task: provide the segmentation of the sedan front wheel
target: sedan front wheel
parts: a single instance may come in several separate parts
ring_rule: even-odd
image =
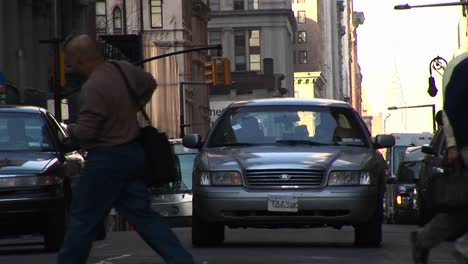
[[[381,244],[382,240],[382,232],[383,212],[382,203],[378,203],[376,211],[372,218],[367,222],[354,226],[355,232],[355,245],[361,247],[377,247]]]

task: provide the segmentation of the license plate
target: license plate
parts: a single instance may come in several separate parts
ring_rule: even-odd
[[[287,196],[270,196],[268,199],[268,211],[277,212],[298,212],[298,199],[297,197]]]

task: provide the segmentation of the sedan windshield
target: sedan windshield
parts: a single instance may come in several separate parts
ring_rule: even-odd
[[[235,146],[268,145],[343,145],[366,146],[366,133],[354,114],[350,109],[342,108],[302,106],[256,106],[250,107],[233,108],[226,111],[214,128],[207,144],[208,147]]]
[[[45,120],[39,114],[21,113],[0,113],[0,151],[48,151],[53,149],[52,143]]]

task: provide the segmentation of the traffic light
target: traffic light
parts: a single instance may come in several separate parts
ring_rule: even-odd
[[[210,86],[215,86],[221,84],[228,85],[232,85],[231,69],[230,60],[227,58],[214,58],[209,61],[205,62],[205,83]]]
[[[208,85],[212,86],[217,84],[218,82],[218,78],[217,63],[216,59],[212,59],[209,61],[205,62],[204,67],[205,65],[205,83]]]
[[[232,85],[231,68],[230,60],[226,58],[223,58],[221,59],[222,63],[223,75],[224,85]]]

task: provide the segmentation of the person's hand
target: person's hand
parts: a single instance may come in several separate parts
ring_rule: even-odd
[[[446,151],[447,151],[447,161],[448,165],[452,166],[456,164],[456,163],[459,159],[459,156],[460,154],[458,150],[455,146],[451,146],[453,147],[448,147]]]

